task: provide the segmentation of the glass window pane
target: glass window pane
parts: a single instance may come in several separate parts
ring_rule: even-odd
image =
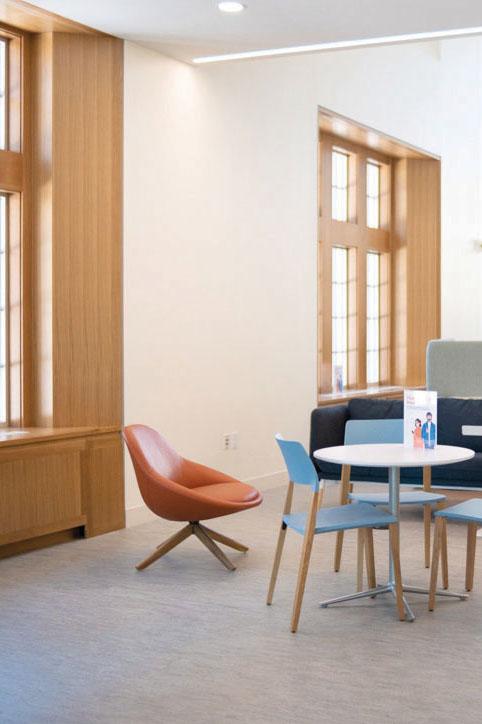
[[[341,221],[348,221],[348,191],[349,169],[349,155],[339,150],[333,150],[332,155],[332,218]]]
[[[348,249],[335,246],[332,250],[332,362],[333,376],[335,379],[335,367],[342,367],[342,378],[343,386],[347,385],[348,357]]]
[[[6,149],[6,41],[1,39],[0,40],[0,149]]]
[[[380,178],[381,172],[380,166],[374,162],[368,161],[366,167],[367,210],[367,226],[370,228],[380,228],[380,202],[381,182]]]
[[[377,384],[380,380],[380,254],[372,252],[367,252],[367,325],[366,329],[367,335],[367,384]]]

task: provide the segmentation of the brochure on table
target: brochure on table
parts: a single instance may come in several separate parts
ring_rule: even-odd
[[[404,445],[410,447],[424,449],[434,449],[437,444],[437,392],[422,390],[404,390]]]

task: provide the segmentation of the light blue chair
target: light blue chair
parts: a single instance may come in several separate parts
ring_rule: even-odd
[[[394,562],[397,604],[400,621],[405,617],[400,571],[398,522],[394,516],[369,504],[345,505],[320,509],[321,499],[320,483],[317,472],[307,452],[299,442],[284,440],[280,435],[276,435],[276,439],[282,453],[289,475],[289,482],[268,592],[267,605],[271,605],[275,587],[287,529],[290,528],[304,537],[291,623],[291,630],[294,634],[297,630],[313,542],[315,534],[358,529],[364,531],[367,538],[367,549],[371,554],[367,556],[370,588],[376,587],[372,532],[374,527],[388,526],[390,530],[390,544]],[[311,486],[313,493],[309,513],[291,513],[294,488],[295,484]]]
[[[435,607],[435,599],[440,553],[442,553],[442,564],[447,567],[445,541],[447,521],[461,521],[467,523],[466,579],[465,586],[467,591],[471,591],[473,587],[475,557],[477,536],[477,529],[482,526],[482,500],[478,498],[468,500],[454,506],[437,511],[434,515],[435,519],[435,528],[430,585],[429,602],[428,607],[431,612]],[[444,583],[448,588],[448,579]]]
[[[403,443],[403,419],[371,419],[369,420],[350,420],[346,422],[344,444],[364,444]],[[432,506],[441,506],[445,504],[446,496],[442,494],[431,492],[431,468],[427,465],[423,470],[423,491],[401,492],[400,497],[400,505],[422,505],[424,514],[425,566],[430,568],[430,533]],[[350,466],[343,466],[342,471],[340,499],[340,504],[345,504],[349,502],[365,503],[377,506],[388,506],[389,502],[388,492],[378,493],[353,493],[353,485],[350,481]],[[343,530],[337,536],[334,567],[335,571],[340,570],[343,541]],[[358,589],[361,590],[363,578],[363,552],[359,550],[358,565]]]

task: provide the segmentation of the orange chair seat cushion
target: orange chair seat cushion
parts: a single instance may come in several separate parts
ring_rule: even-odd
[[[193,492],[206,498],[206,501],[217,501],[229,504],[237,505],[242,504],[253,504],[258,502],[261,497],[259,491],[249,485],[239,482],[228,482],[196,487]]]

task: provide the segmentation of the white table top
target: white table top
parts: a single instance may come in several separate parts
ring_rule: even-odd
[[[475,453],[467,448],[453,446],[437,445],[434,450],[407,447],[402,444],[362,444],[360,445],[345,445],[325,448],[314,451],[314,457],[327,462],[344,465],[371,467],[418,467],[431,466],[455,463],[471,459]]]

